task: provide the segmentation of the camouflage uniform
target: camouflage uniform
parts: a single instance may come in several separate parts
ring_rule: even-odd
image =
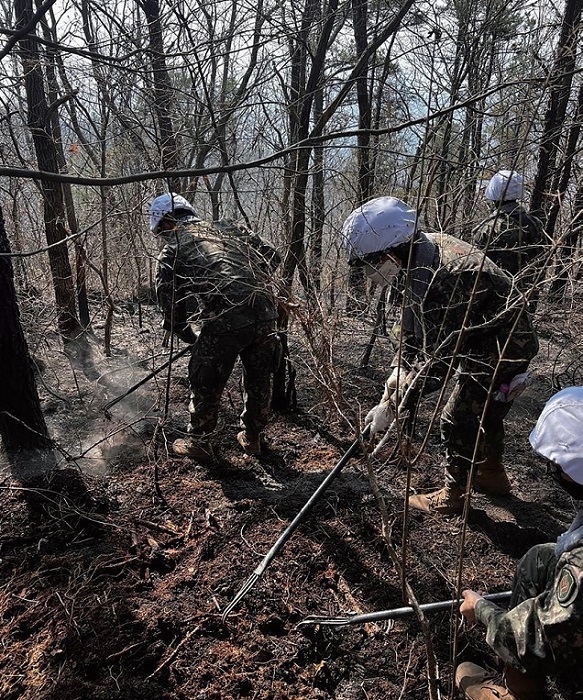
[[[277,307],[269,277],[281,259],[276,251],[257,235],[227,222],[206,223],[191,217],[179,219],[176,227],[167,234],[164,247],[159,256],[156,273],[156,285],[159,303],[165,314],[164,327],[179,334],[189,328],[188,321],[192,320],[200,326],[200,335],[193,345],[189,366],[189,378],[191,389],[189,432],[195,435],[207,434],[216,428],[221,395],[238,357],[243,364],[244,408],[241,419],[248,434],[256,438],[267,423],[271,392],[271,385],[279,348],[276,330]]]
[[[571,677],[568,685],[573,685],[573,673],[580,673],[579,684],[583,679],[582,667],[583,663],[583,534],[580,529],[570,548],[563,552],[553,543],[536,546],[530,549],[517,565],[512,597],[508,611],[484,599],[478,600],[475,607],[476,618],[486,626],[487,642],[501,659],[508,665],[532,676],[538,677],[546,675]]]
[[[511,298],[512,280],[473,246],[451,236],[422,234],[414,249],[409,288],[411,299],[404,310],[402,356],[406,367],[417,369],[427,360],[432,360],[420,393],[427,393],[440,387],[449,371],[453,373],[455,386],[441,416],[441,435],[445,450],[446,482],[460,486],[465,486],[474,455],[476,442],[479,438],[476,463],[488,459],[501,459],[504,447],[504,418],[512,404],[493,399],[500,386],[526,370],[530,361],[538,351],[538,342],[529,317],[521,300],[514,306]],[[482,421],[483,431],[478,430]]]
[[[474,241],[477,246],[484,250],[490,259],[506,272],[516,277],[519,289],[525,292],[529,290],[536,281],[538,267],[536,261],[542,262],[543,245],[544,237],[543,226],[540,220],[527,212],[519,203],[512,201],[503,203],[496,211],[479,226],[474,236]]]

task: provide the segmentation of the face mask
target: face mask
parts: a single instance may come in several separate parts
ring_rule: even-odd
[[[548,467],[548,471],[550,475],[561,487],[564,490],[575,500],[583,500],[583,485],[580,484],[574,481],[569,481],[564,478],[561,468],[556,463],[549,463]]]
[[[367,264],[365,270],[367,277],[373,282],[383,287],[391,284],[396,277],[401,267],[390,257],[383,262],[373,266],[374,265]]]

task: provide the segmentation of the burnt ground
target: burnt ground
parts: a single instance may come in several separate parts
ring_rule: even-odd
[[[39,385],[47,421],[59,444],[53,469],[36,470],[26,454],[2,471],[0,626],[0,697],[4,700],[96,700],[367,699],[428,698],[427,659],[438,677],[441,697],[458,697],[452,687],[453,656],[497,666],[480,627],[462,625],[456,610],[427,615],[430,650],[417,617],[341,628],[297,625],[308,615],[359,613],[402,606],[401,577],[388,554],[380,513],[362,456],[353,458],[240,604],[224,621],[221,614],[264,556],[352,442],[359,409],[365,411],[378,401],[390,351],[387,339],[378,340],[369,369],[359,370],[359,358],[369,334],[356,320],[343,319],[326,328],[327,347],[334,347],[331,366],[319,374],[299,327],[292,330],[292,348],[297,368],[298,409],[275,416],[267,431],[267,446],[259,458],[243,456],[236,443],[240,394],[237,371],[224,397],[214,464],[205,465],[172,456],[168,448],[187,420],[186,360],[178,361],[170,379],[166,419],[164,378],[152,382],[104,417],[102,407],[156,363],[157,316],[151,309],[151,326],[136,330],[135,317],[122,314],[116,320],[114,344],[124,352],[105,359],[95,344],[91,351],[91,372],[71,363],[51,336],[30,341],[42,368]],[[563,309],[539,317],[541,353],[532,366],[537,380],[517,402],[508,419],[507,462],[514,488],[512,497],[495,500],[476,495],[466,526],[460,518],[441,518],[410,514],[404,528],[403,502],[406,474],[402,459],[389,459],[390,447],[372,463],[386,508],[392,545],[400,558],[405,548],[405,572],[419,603],[454,598],[458,584],[489,592],[509,590],[516,561],[532,544],[553,540],[570,522],[577,507],[544,476],[544,466],[531,452],[527,437],[544,403],[556,388],[581,382],[577,327]],[[442,484],[438,431],[435,427],[411,471],[412,488],[424,490]],[[413,442],[413,453],[420,448],[432,400],[424,401],[424,417]],[[565,686],[552,683],[549,698],[570,698]],[[150,354],[151,360],[137,367],[129,363]]]

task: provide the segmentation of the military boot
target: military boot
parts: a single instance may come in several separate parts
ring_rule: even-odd
[[[252,436],[245,431],[245,430],[238,433],[237,440],[247,455],[258,455],[262,452],[260,437],[259,435],[255,436]]]
[[[502,677],[495,675],[478,665],[470,662],[464,662],[457,667],[455,675],[456,686],[462,691],[468,700],[544,700],[545,696],[544,685],[544,679],[537,679],[507,666]]]
[[[461,514],[464,506],[464,493],[465,489],[459,486],[446,484],[442,489],[425,495],[414,495],[409,497],[409,507],[428,513],[447,515]]]
[[[487,458],[484,462],[477,464],[474,476],[473,488],[477,491],[484,494],[492,496],[503,496],[508,495],[511,491],[511,485],[503,465],[500,458]]]
[[[214,459],[214,455],[211,443],[202,438],[187,437],[175,440],[172,445],[173,452],[178,456],[190,457],[200,462],[209,462]]]

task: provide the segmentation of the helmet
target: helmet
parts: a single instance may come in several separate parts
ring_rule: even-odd
[[[492,201],[512,201],[524,198],[524,177],[515,171],[505,170],[500,170],[492,177],[487,186],[485,192],[485,198]]]
[[[363,204],[353,211],[344,222],[342,233],[350,259],[363,257],[370,254],[399,246],[412,238],[416,227],[417,213],[404,202],[394,197],[386,196],[381,196]]]
[[[559,465],[564,473],[579,484],[583,485],[583,387],[570,387],[555,394],[545,405],[529,438],[530,444],[537,453]]]
[[[150,228],[153,234],[157,234],[159,224],[163,218],[177,210],[185,210],[195,216],[197,216],[197,213],[191,204],[185,198],[178,194],[174,193],[165,193],[155,198],[152,202],[150,209]]]

